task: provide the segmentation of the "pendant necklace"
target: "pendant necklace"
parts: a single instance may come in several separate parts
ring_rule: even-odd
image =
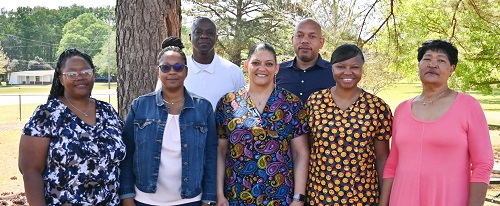
[[[420,99],[422,100],[422,106],[426,106],[427,104],[431,104],[436,100],[445,94],[448,90],[447,90],[443,92],[431,100],[430,101],[426,101],[424,100],[424,96],[422,95],[420,95]]]
[[[87,110],[88,111],[84,112],[79,109],[70,102],[68,98],[64,96],[64,97],[70,105],[78,111],[82,113],[85,117],[88,117],[88,113],[90,109],[90,97],[89,100]]]
[[[183,102],[185,99],[184,97],[182,100],[175,102],[170,102],[164,99],[163,98],[164,103],[172,105]]]

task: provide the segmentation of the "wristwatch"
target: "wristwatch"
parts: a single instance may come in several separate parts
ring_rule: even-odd
[[[303,203],[307,200],[306,199],[305,195],[301,194],[294,194],[293,199],[293,200],[298,201]]]
[[[210,202],[206,204],[210,205],[208,206],[216,206],[216,202]]]

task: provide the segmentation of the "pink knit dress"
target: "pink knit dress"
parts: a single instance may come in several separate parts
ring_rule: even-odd
[[[482,109],[478,101],[469,95],[460,92],[450,108],[440,119],[432,121],[423,121],[416,118],[412,112],[412,99],[402,102],[395,110],[393,126],[393,136],[390,154],[384,169],[384,178],[394,178],[390,199],[390,205],[399,206],[411,206],[415,205],[428,206],[452,206],[468,205],[469,182],[483,182],[488,184],[494,161],[488,126]]]

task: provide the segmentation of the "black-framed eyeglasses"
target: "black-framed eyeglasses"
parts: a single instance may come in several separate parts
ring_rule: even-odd
[[[69,80],[77,80],[80,75],[83,79],[89,79],[93,77],[93,69],[87,69],[79,72],[73,71],[65,72],[61,74],[65,75]]]
[[[173,65],[166,64],[162,65],[160,65],[158,66],[163,73],[167,73],[171,71],[172,67],[175,72],[179,72],[183,71],[183,70],[186,66],[186,65],[178,63],[177,63]]]

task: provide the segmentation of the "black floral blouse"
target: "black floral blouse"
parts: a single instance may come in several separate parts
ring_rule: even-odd
[[[44,181],[45,197],[47,205],[63,205],[67,204],[82,205],[118,205],[120,201],[118,196],[119,180],[119,165],[125,156],[125,146],[121,138],[123,123],[111,105],[96,99],[96,125],[87,124],[73,113],[70,109],[57,99],[52,99],[45,104],[38,106],[31,118],[24,128],[23,135],[45,138],[51,138],[46,163],[46,168],[42,175]]]

